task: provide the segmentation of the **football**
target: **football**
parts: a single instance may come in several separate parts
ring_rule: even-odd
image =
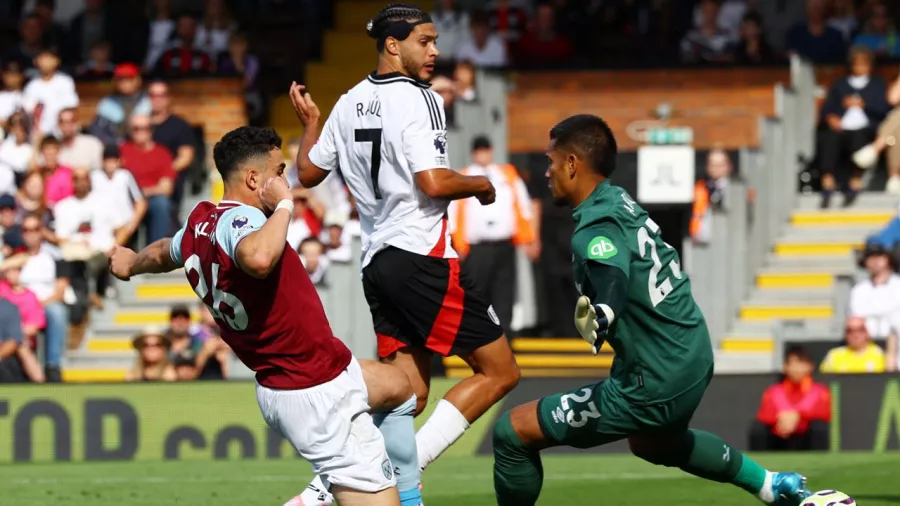
[[[846,494],[842,492],[834,490],[824,490],[822,491],[816,492],[804,500],[801,506],[856,506],[856,501]]]

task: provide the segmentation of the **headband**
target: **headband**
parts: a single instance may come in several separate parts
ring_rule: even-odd
[[[381,40],[392,37],[398,40],[406,40],[417,25],[432,23],[430,15],[426,13],[422,13],[419,20],[412,22],[404,20],[392,21],[385,21],[379,22],[376,26],[371,19],[367,25],[367,33],[372,39]]]

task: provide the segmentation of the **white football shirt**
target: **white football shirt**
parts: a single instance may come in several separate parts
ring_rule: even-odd
[[[447,221],[448,200],[430,198],[417,187],[414,173],[439,168],[449,168],[445,117],[442,98],[425,84],[398,73],[379,75],[372,73],[339,99],[325,124],[319,140],[309,153],[310,161],[320,168],[330,171],[339,169],[350,191],[356,200],[360,218],[362,245],[362,267],[366,266],[376,253],[388,245],[417,254],[445,258],[457,258],[451,245]]]

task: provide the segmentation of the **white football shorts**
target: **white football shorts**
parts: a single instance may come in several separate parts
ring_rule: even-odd
[[[257,400],[266,423],[286,438],[304,459],[312,464],[313,471],[333,484],[364,492],[377,492],[396,485],[393,467],[387,454],[382,434],[376,427],[369,412],[368,395],[360,364],[354,357],[347,368],[333,380],[317,386],[300,390],[275,390],[257,384]]]

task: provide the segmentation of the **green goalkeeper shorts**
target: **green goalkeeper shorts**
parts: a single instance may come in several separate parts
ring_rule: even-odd
[[[567,392],[543,397],[538,404],[538,419],[545,438],[553,444],[581,448],[591,448],[636,435],[673,434],[686,430],[692,417],[702,398],[712,376],[712,368],[705,379],[671,400],[652,405],[636,405],[623,396],[614,381],[606,380]]]

